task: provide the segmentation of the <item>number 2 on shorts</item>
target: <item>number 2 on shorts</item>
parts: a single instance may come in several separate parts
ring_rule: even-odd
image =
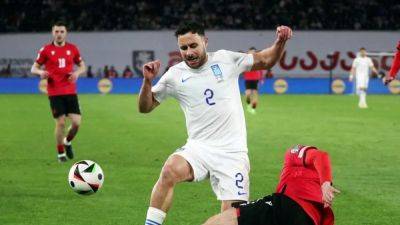
[[[237,173],[235,176],[236,180],[236,185],[239,189],[243,189],[242,183],[244,179],[242,174],[241,173]]]
[[[238,172],[235,176],[236,180],[236,187],[239,189],[238,194],[239,195],[244,195],[248,193],[244,192],[243,182],[244,178],[243,174],[239,173]]]

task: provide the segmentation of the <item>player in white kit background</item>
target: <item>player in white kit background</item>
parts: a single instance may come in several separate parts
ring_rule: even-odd
[[[372,58],[367,57],[367,53],[365,48],[361,48],[357,56],[354,60],[352,66],[349,78],[350,81],[353,81],[355,75],[356,81],[356,85],[357,93],[359,96],[359,101],[358,106],[361,108],[368,108],[367,104],[366,99],[367,92],[369,80],[369,70],[371,69],[374,73],[378,74],[378,73],[371,59]]]
[[[158,74],[161,62],[157,60],[147,63],[143,66],[144,79],[139,96],[139,112],[144,113],[150,112],[169,96],[178,100],[185,116],[188,135],[187,143],[170,156],[165,163],[158,180],[153,189],[145,224],[150,225],[157,225],[162,224],[172,203],[173,193],[176,184],[182,182],[199,181],[209,178],[214,192],[221,204],[221,211],[230,208],[232,203],[240,201],[249,201],[249,175],[250,167],[247,152],[247,140],[245,120],[238,83],[239,76],[243,71],[269,69],[277,63],[284,50],[285,44],[292,35],[291,28],[281,25],[277,29],[277,39],[272,46],[256,53],[250,54],[221,50],[214,52],[206,52],[208,40],[205,35],[203,26],[195,22],[184,22],[178,28],[175,33],[183,62],[171,67],[160,79],[156,85],[152,87],[152,81]]]

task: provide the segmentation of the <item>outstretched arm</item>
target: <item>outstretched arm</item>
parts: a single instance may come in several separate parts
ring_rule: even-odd
[[[151,112],[154,108],[158,106],[159,104],[155,99],[151,90],[152,86],[152,81],[158,73],[160,68],[161,64],[159,60],[157,60],[144,64],[143,69],[143,76],[144,76],[141,89],[139,95],[138,106],[139,112],[143,113],[147,113]]]
[[[280,59],[284,51],[286,42],[292,37],[292,31],[289,27],[285,26],[280,26],[277,28],[276,35],[277,33],[277,38],[275,42],[272,46],[261,51],[253,54],[254,58],[254,62],[253,66],[251,70],[263,70],[272,68]]]
[[[340,193],[340,191],[336,189],[332,186],[332,176],[330,159],[328,153],[315,149],[309,149],[307,152],[305,162],[305,166],[314,167],[317,172],[319,176],[321,186],[322,194],[324,205],[325,208],[331,205],[335,196],[335,193]]]
[[[317,171],[320,179],[320,183],[321,185],[325,182],[332,182],[332,180],[331,165],[329,156],[327,152],[322,151],[315,149],[308,149],[306,156],[305,164],[306,168],[307,166],[314,167],[316,171]]]

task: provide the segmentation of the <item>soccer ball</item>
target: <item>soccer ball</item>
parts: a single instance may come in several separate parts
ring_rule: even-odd
[[[72,166],[69,172],[68,179],[69,184],[74,191],[80,194],[89,195],[97,192],[101,188],[104,181],[104,174],[100,166],[96,163],[90,160],[84,160],[76,163]]]

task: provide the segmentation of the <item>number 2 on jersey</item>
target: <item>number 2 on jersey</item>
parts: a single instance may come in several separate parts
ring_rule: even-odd
[[[66,66],[66,62],[65,58],[59,58],[58,60],[59,64],[59,68],[65,68]]]
[[[209,105],[214,105],[216,104],[213,99],[212,100],[214,94],[212,90],[211,89],[206,89],[204,92],[205,97],[206,95],[206,103]]]

